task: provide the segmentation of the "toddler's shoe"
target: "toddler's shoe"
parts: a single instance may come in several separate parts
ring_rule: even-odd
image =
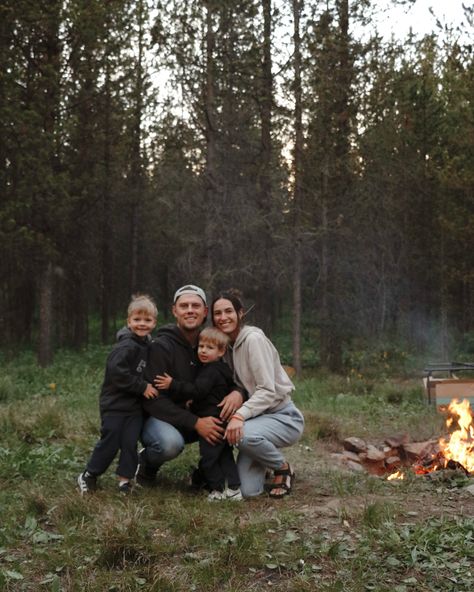
[[[226,499],[225,493],[221,491],[215,490],[214,490],[209,493],[208,498],[207,496],[208,501],[221,501]]]
[[[239,488],[236,489],[226,488],[224,492],[225,499],[235,501],[241,501],[244,499]]]
[[[77,477],[77,482],[81,495],[87,494],[97,490],[97,478],[86,470]]]
[[[133,486],[132,482],[128,481],[122,481],[124,482],[120,482],[118,488],[120,493],[126,495],[132,494]]]

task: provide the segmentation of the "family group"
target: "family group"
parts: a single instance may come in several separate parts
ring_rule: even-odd
[[[153,299],[146,295],[133,296],[128,309],[127,326],[117,333],[117,342],[108,357],[100,398],[101,431],[99,439],[84,470],[77,479],[80,492],[84,494],[97,490],[97,480],[108,468],[119,452],[117,469],[118,487],[122,493],[131,493],[135,479],[139,485],[154,487],[160,466],[178,456],[188,443],[199,442],[200,460],[192,475],[192,484],[207,491],[209,501],[240,500],[260,495],[266,490],[272,498],[282,498],[291,492],[295,471],[282,452],[282,448],[290,446],[300,438],[304,427],[304,417],[292,401],[293,384],[282,366],[277,350],[261,329],[244,323],[245,312],[241,296],[231,290],[218,294],[209,306],[204,289],[190,284],[181,287],[174,294],[172,310],[176,323],[162,327],[151,337],[157,323],[158,312]],[[204,327],[209,313],[212,325]],[[235,461],[233,447],[239,452]],[[137,451],[140,440],[144,448]]]

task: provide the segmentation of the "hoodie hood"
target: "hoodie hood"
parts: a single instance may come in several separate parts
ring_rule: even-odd
[[[233,346],[234,350],[240,347],[246,340],[250,335],[258,335],[261,337],[266,339],[264,332],[259,328],[254,326],[248,325],[244,325],[240,330],[236,340]]]
[[[186,338],[182,331],[181,331],[177,325],[173,324],[169,324],[159,328],[156,334],[156,338],[160,337],[165,336],[172,341],[188,348],[192,346]]]
[[[147,343],[147,342],[151,341],[151,337],[152,336],[148,335],[144,338],[142,338],[137,335],[127,327],[122,327],[116,334],[116,339],[117,341],[121,341],[130,338],[135,339],[141,342]]]

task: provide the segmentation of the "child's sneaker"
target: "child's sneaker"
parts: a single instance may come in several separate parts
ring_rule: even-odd
[[[120,482],[118,488],[120,493],[125,494],[123,495],[128,495],[132,492],[133,488],[132,482],[128,481],[122,481],[124,482]]]
[[[217,490],[214,490],[209,493],[208,498],[207,496],[208,501],[221,501],[226,499],[225,493]]]
[[[89,471],[85,471],[79,475],[77,479],[77,483],[81,494],[82,495],[95,491],[97,488],[97,478],[93,475],[88,472]]]
[[[242,501],[243,497],[239,488],[236,489],[226,488],[223,495],[224,495],[224,499],[235,501]]]

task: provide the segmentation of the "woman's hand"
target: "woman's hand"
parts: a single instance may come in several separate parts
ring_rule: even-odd
[[[166,373],[163,375],[157,375],[154,380],[154,384],[158,389],[163,390],[167,390],[170,388],[173,378],[169,375]]]
[[[227,440],[230,445],[236,445],[242,440],[243,436],[243,430],[244,420],[239,417],[240,416],[236,416],[230,420],[227,426],[224,436]]]
[[[244,400],[242,394],[238,391],[234,390],[224,397],[217,407],[222,407],[220,414],[220,418],[225,421],[227,421],[242,405]]]

